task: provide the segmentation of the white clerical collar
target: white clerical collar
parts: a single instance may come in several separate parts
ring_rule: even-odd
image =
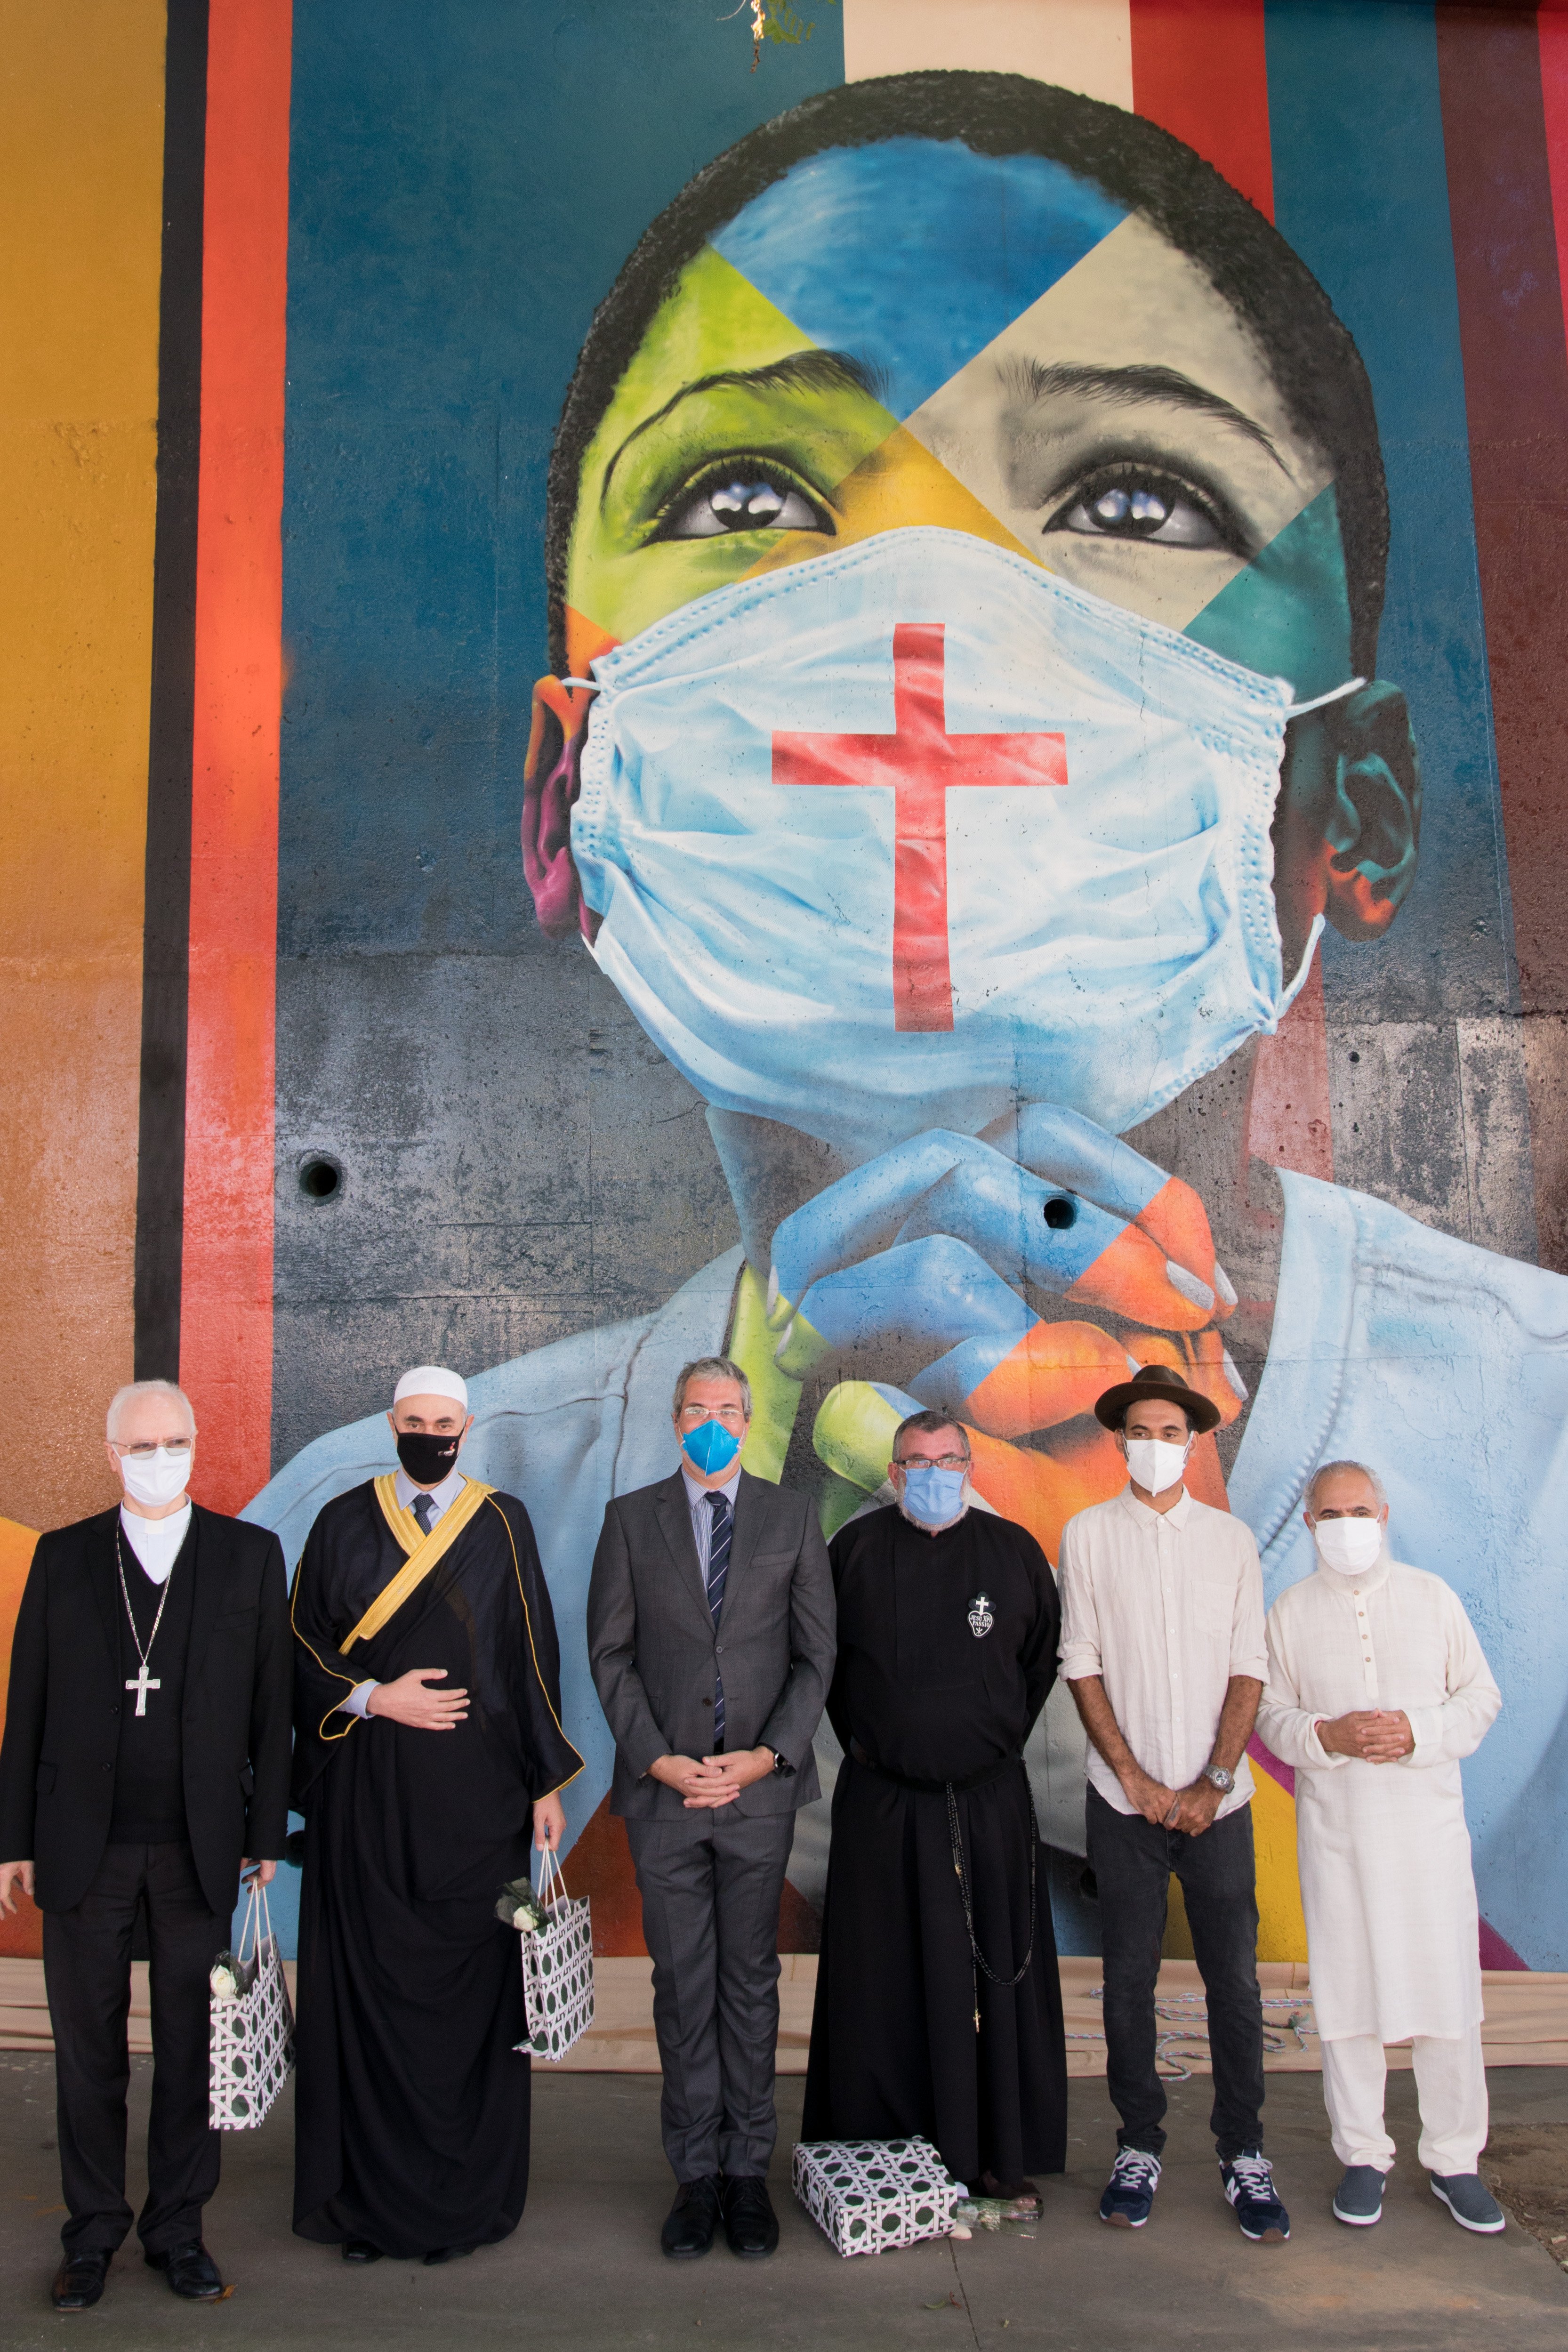
[[[150,1581],[160,1585],[166,1581],[191,1525],[192,1507],[188,1499],[180,1508],[162,1519],[152,1520],[130,1512],[122,1503],[120,1515],[120,1528]]]
[[[400,1466],[395,1475],[395,1490],[398,1502],[405,1509],[411,1508],[415,1496],[428,1493],[436,1507],[433,1517],[439,1517],[455,1498],[467,1483],[465,1474],[455,1467],[436,1486],[427,1488],[417,1486]]]

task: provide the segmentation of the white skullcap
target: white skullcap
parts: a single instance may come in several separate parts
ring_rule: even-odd
[[[453,1399],[466,1412],[468,1404],[467,1390],[464,1380],[451,1370],[433,1365],[423,1365],[406,1371],[395,1385],[393,1405],[411,1395],[440,1395]]]

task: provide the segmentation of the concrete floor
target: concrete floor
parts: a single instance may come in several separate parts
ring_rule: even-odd
[[[1033,2239],[1010,2232],[842,2261],[789,2196],[789,2151],[799,2130],[800,2079],[780,2082],[780,2139],[774,2187],[783,2241],[771,2263],[740,2265],[720,2242],[703,2263],[675,2267],[657,2253],[657,2231],[672,2193],[658,2146],[656,2077],[535,2073],[532,2193],[522,2226],[509,2242],[435,2272],[391,2261],[361,2273],[290,2234],[291,2098],[257,2132],[231,2138],[206,2239],[235,2292],[219,2307],[181,2305],[131,2247],[117,2259],[103,2304],[79,2317],[54,2314],[47,2302],[59,2222],[51,2059],[0,2054],[0,2344],[9,2352],[81,2336],[123,2352],[319,2347],[323,2352],[399,2352],[407,2344],[656,2352],[717,2344],[744,2352],[925,2352],[1127,2351],[1189,2346],[1281,2352],[1548,2352],[1568,2343],[1568,2277],[1516,2223],[1491,2240],[1462,2233],[1432,2197],[1415,2161],[1414,2083],[1408,2073],[1390,2075],[1390,2124],[1410,2156],[1396,2168],[1379,2227],[1354,2234],[1331,2220],[1328,2201],[1336,2176],[1315,2075],[1270,2077],[1268,2137],[1294,2227],[1290,2244],[1268,2250],[1243,2242],[1223,2200],[1205,2120],[1210,2092],[1205,2078],[1172,2086],[1171,2143],[1153,2221],[1137,2236],[1102,2228],[1094,2208],[1114,2144],[1103,2082],[1073,2084],[1068,2173],[1042,2183],[1045,2211]],[[1568,2120],[1568,2070],[1500,2069],[1490,2076],[1495,2129]],[[150,2061],[134,2062],[131,2146],[143,2137]]]

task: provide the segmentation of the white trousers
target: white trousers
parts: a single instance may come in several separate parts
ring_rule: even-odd
[[[1439,2175],[1474,2173],[1488,2134],[1489,2105],[1479,2025],[1458,2040],[1415,2036],[1412,2047],[1421,2122],[1418,2155],[1420,2165]],[[1396,2150],[1384,2121],[1386,2065],[1384,2047],[1375,2036],[1357,2036],[1324,2041],[1321,2045],[1325,2100],[1335,2154],[1345,2166],[1368,2166],[1385,2173],[1392,2168]]]

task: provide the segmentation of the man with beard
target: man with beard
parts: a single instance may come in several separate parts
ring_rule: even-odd
[[[896,1503],[847,1524],[830,1549],[839,1610],[839,1658],[827,1710],[847,1756],[835,1788],[831,1849],[803,2120],[807,2141],[925,2136],[956,2176],[988,2196],[1032,2195],[1028,2170],[1061,2171],[1064,2163],[1066,2084],[1061,2003],[1049,1896],[1021,1750],[1055,1677],[1061,1610],[1048,1560],[1027,1530],[974,1504],[967,1433],[931,1410],[905,1418],[897,1430],[888,1473]]]
[[[553,1613],[526,1510],[455,1466],[470,1423],[465,1382],[447,1369],[423,1365],[399,1381],[390,1418],[401,1467],[331,1501],[317,1518],[300,1561],[293,1596],[297,1738],[294,1802],[308,1819],[300,1941],[295,2230],[362,2263],[391,2254],[438,2263],[508,2235],[521,2216],[528,2177],[529,2075],[517,1940],[495,1916],[501,1886],[526,1872],[529,1831],[539,1848],[559,1846],[565,1824],[559,1791],[581,1766],[559,1726],[559,1654]]]

